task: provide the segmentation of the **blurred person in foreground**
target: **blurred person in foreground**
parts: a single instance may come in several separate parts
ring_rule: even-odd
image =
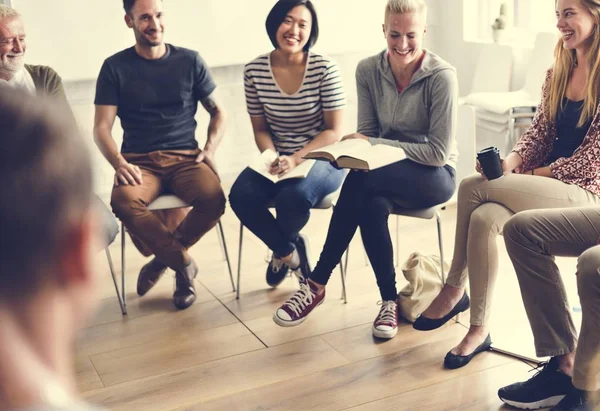
[[[35,98],[23,90],[0,87],[0,138],[2,142],[0,153],[0,184],[3,192],[0,198],[0,315],[0,410],[92,410],[77,395],[74,369],[73,344],[76,333],[92,310],[95,281],[92,258],[100,240],[96,237],[93,195],[91,191],[92,175],[87,149],[68,113],[40,97]]]

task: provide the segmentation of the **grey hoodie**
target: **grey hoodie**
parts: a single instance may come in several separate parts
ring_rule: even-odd
[[[387,49],[376,55],[365,59],[358,64],[356,72],[358,103],[358,132],[369,137],[371,144],[385,144],[403,148],[409,159],[421,164],[440,167],[448,164],[456,169],[458,154],[455,137],[457,112],[458,84],[455,68],[433,53],[426,51],[420,68],[416,71],[407,87],[399,94],[387,57]]]

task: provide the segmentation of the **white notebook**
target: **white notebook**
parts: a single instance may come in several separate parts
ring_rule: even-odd
[[[278,155],[272,150],[268,149],[261,153],[261,156],[248,166],[249,167],[271,181],[275,183],[289,179],[296,178],[305,178],[309,173],[315,162],[315,160],[306,160],[291,171],[281,177],[269,173],[270,165],[277,159]]]

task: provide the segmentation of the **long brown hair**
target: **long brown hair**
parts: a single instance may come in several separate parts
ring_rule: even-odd
[[[586,91],[582,112],[579,120],[578,127],[582,126],[592,119],[594,115],[598,104],[600,91],[600,31],[598,27],[600,23],[600,0],[579,0],[580,4],[586,8],[591,14],[595,21],[594,29],[591,35],[591,45],[585,57],[585,62],[577,62],[579,64],[588,64],[590,69],[590,74],[587,82]],[[556,121],[558,114],[564,107],[563,98],[566,94],[567,86],[573,70],[576,60],[575,50],[571,50],[564,48],[562,38],[558,40],[554,53],[555,57],[554,69],[549,88],[548,98],[545,103],[550,122],[551,121]]]

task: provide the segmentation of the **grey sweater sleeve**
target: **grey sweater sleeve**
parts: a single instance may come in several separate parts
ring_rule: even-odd
[[[456,74],[451,70],[443,70],[433,76],[431,92],[430,124],[427,136],[423,136],[424,143],[413,143],[398,140],[407,140],[401,136],[383,136],[379,138],[369,138],[370,144],[386,144],[404,149],[408,158],[419,163],[434,166],[444,166],[447,162],[451,149],[454,133],[455,135],[458,101],[458,82]]]
[[[371,94],[371,90],[368,84],[369,68],[366,67],[366,62],[362,62],[357,66],[356,73],[356,78],[358,113],[357,132],[369,137],[375,137],[379,135],[379,122],[373,97]]]

